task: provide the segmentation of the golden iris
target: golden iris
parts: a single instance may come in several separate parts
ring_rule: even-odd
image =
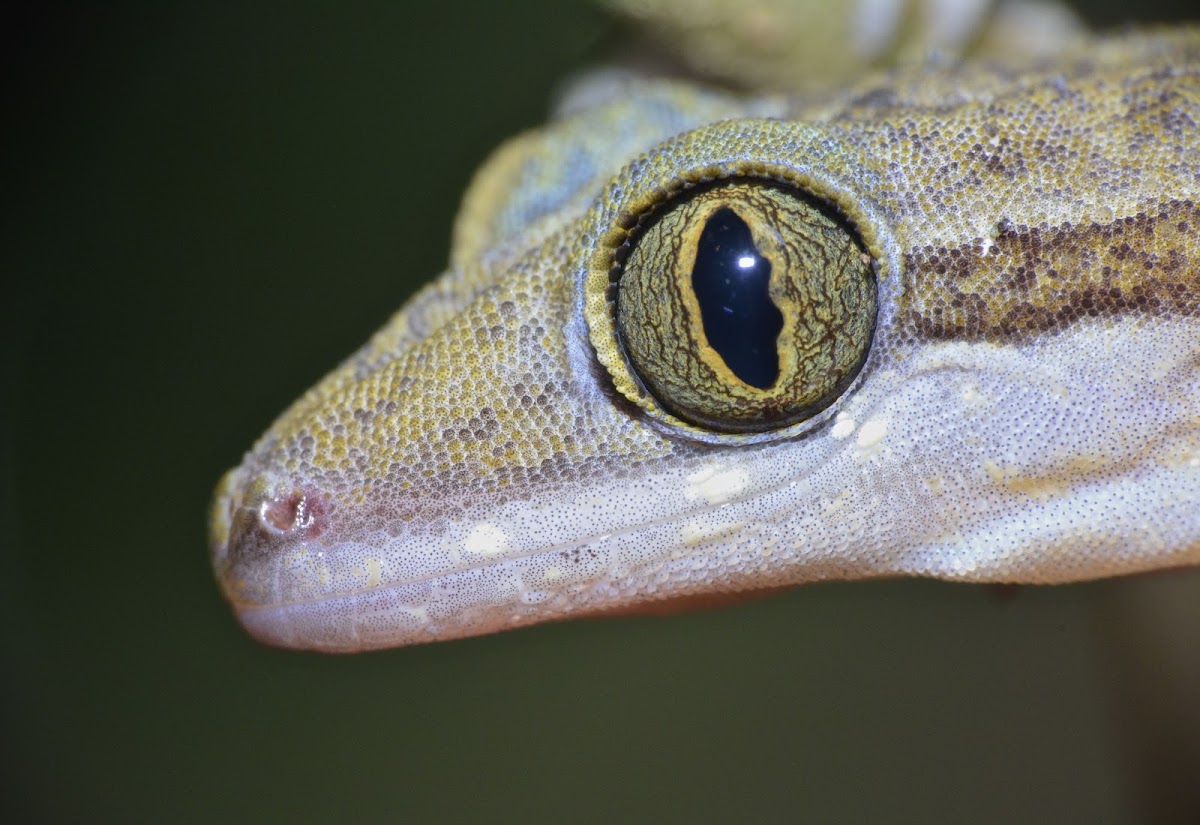
[[[830,207],[795,188],[767,180],[738,178],[689,190],[656,210],[631,237],[617,283],[616,322],[619,341],[636,375],[667,412],[691,424],[721,433],[754,433],[781,428],[812,417],[835,401],[854,379],[866,361],[877,313],[877,289],[871,261],[855,232]]]

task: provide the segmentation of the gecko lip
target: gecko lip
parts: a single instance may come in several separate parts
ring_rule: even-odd
[[[515,559],[494,557],[474,560],[471,566],[456,570],[442,569],[407,577],[382,574],[369,541],[308,537],[303,529],[280,531],[271,524],[270,509],[280,498],[252,499],[232,504],[233,524],[227,544],[215,551],[219,581],[243,628],[258,641],[282,647],[346,652],[478,634],[480,625],[500,629],[530,623],[552,600],[550,592],[531,592],[520,583],[534,580],[547,566],[546,559],[562,552],[556,547]],[[403,557],[419,558],[428,547],[419,536],[405,536]],[[585,579],[594,581],[607,564],[595,557],[578,568]],[[524,607],[514,614],[514,604]]]
[[[546,566],[546,557],[562,551],[552,547],[514,559],[481,544],[495,535],[457,526],[468,534],[449,543],[464,547],[469,558],[443,551],[448,543],[442,533],[391,529],[359,531],[353,527],[373,505],[350,505],[310,484],[295,483],[269,473],[252,477],[242,468],[226,475],[214,500],[212,554],[218,582],[244,628],[257,639],[274,645],[336,651],[365,649],[476,634],[480,613],[504,612],[505,618],[489,620],[510,628],[523,622],[510,616],[514,599],[536,613],[536,606],[550,598],[513,582],[533,581]],[[574,566],[588,581],[596,579],[604,565],[593,560]]]
[[[306,534],[295,484],[266,480],[247,482],[222,505],[231,520],[228,541],[217,564],[218,576],[242,626],[256,639],[276,646],[337,652],[363,650],[475,635],[553,619],[573,618],[614,609],[636,597],[644,601],[687,595],[706,583],[707,563],[691,554],[722,538],[726,529],[749,522],[754,502],[767,493],[766,506],[783,506],[798,479],[790,476],[751,496],[742,472],[691,469],[674,472],[677,481],[694,486],[694,497],[671,497],[670,491],[680,487],[653,477],[631,483],[628,478],[607,480],[606,489],[586,499],[572,496],[577,505],[568,511],[527,498],[471,508],[451,508],[455,515],[435,526],[410,521],[378,527],[379,501],[355,505],[325,495],[324,531],[317,537]],[[724,506],[719,524],[702,522],[716,495]],[[668,514],[649,519],[639,517],[637,503]],[[773,556],[755,551],[752,563],[769,570]],[[746,583],[754,585],[758,567],[748,569]]]
[[[333,651],[351,651],[474,635],[482,622],[499,629],[531,622],[550,594],[530,592],[517,582],[536,579],[535,570],[545,570],[547,556],[560,554],[560,547],[514,559],[482,552],[461,569],[452,569],[449,560],[432,566],[388,568],[377,547],[379,536],[347,533],[332,516],[338,510],[330,497],[312,489],[255,479],[244,483],[236,476],[223,484],[214,507],[213,560],[220,586],[245,630],[258,640],[275,646]],[[440,540],[437,536],[410,534],[392,536],[394,558],[425,559]],[[596,558],[577,567],[593,580],[605,566]],[[527,608],[519,617],[511,614],[514,601]],[[353,507],[342,507],[342,515],[353,522]]]
[[[430,581],[390,585],[372,590],[286,604],[257,606],[238,606],[236,610],[238,619],[247,632],[259,641],[281,647],[311,649],[332,652],[350,652],[402,644],[410,644],[473,634],[468,618],[472,613],[442,613],[429,605],[435,594],[470,593],[466,579],[478,577],[478,571],[468,571],[464,574],[453,574]],[[464,628],[455,633],[454,627]]]
[[[593,525],[578,524],[579,511],[568,516],[554,507],[534,514],[525,500],[475,511],[455,510],[455,517],[435,530],[408,523],[356,529],[355,524],[374,524],[380,501],[354,505],[307,485],[267,473],[256,477],[244,469],[233,471],[221,485],[214,507],[213,561],[223,591],[246,631],[262,642],[284,647],[337,651],[353,651],[467,636],[557,618],[583,615],[609,606],[622,595],[613,574],[644,562],[647,548],[664,557],[673,531],[672,520],[644,522],[636,519],[614,531],[605,518]],[[609,507],[611,499],[603,497],[581,509]],[[549,518],[565,521],[551,528]],[[646,499],[650,489],[635,496]],[[537,535],[539,524],[548,531]]]

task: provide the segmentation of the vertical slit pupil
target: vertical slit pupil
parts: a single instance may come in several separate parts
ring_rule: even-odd
[[[703,329],[709,344],[720,356],[731,371],[746,384],[762,389],[770,387],[778,379],[779,363],[776,342],[783,325],[783,315],[771,300],[768,290],[772,266],[756,249],[751,231],[745,222],[730,208],[722,208],[711,215],[701,233],[692,274],[693,290],[701,310]]]

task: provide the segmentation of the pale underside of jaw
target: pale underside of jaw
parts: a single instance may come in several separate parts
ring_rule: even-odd
[[[775,587],[820,580],[915,575],[965,581],[1064,582],[1200,562],[1200,367],[1196,323],[1166,318],[1086,323],[1034,345],[934,342],[870,377],[823,427],[798,441],[714,451],[633,479],[590,479],[497,506],[478,503],[439,536],[393,538],[381,529],[378,542],[311,544],[269,560],[276,601],[238,608],[239,619],[254,636],[270,644],[333,651],[373,649],[467,636],[689,595]]]

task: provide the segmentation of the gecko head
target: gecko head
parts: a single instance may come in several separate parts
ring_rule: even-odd
[[[606,185],[581,183],[598,196],[588,205],[547,211],[525,228],[482,231],[475,250],[414,299],[361,350],[282,415],[219,488],[211,517],[216,576],[243,625],[263,642],[346,652],[473,635],[549,620],[640,608],[656,602],[835,578],[916,575],[975,581],[1050,582],[1109,575],[1196,559],[1196,398],[1195,269],[1178,264],[1172,279],[1150,275],[1161,262],[1195,260],[1194,201],[1168,204],[1153,218],[1039,230],[1005,221],[986,242],[967,226],[952,248],[897,238],[894,212],[868,194],[888,187],[843,132],[798,123],[733,120],[682,134],[628,165]],[[756,344],[711,334],[704,309],[739,312],[738,303],[700,295],[693,260],[728,245],[733,268],[758,274],[747,290]],[[1065,274],[1081,249],[1108,256],[1130,289],[1099,290],[1055,274],[1034,307],[1026,298],[1031,258],[1054,251]],[[801,244],[778,230],[776,214],[810,231]],[[514,176],[528,169],[533,150],[501,164]],[[1152,252],[1134,272],[1125,261],[1140,244]],[[791,277],[830,264],[820,278]],[[777,199],[779,183],[801,192]],[[483,191],[514,191],[494,180]]]
[[[417,296],[359,352],[286,411],[219,486],[211,515],[212,556],[219,582],[243,625],[258,639],[283,646],[349,651],[449,638],[730,590],[773,586],[771,554],[752,550],[742,575],[717,575],[739,559],[713,559],[712,546],[756,540],[754,502],[766,491],[796,483],[794,466],[756,461],[756,455],[826,422],[866,365],[877,306],[873,262],[838,214],[854,205],[840,189],[813,193],[813,177],[792,174],[783,159],[749,166],[737,157],[699,158],[696,172],[681,177],[670,158],[689,154],[689,145],[720,153],[711,129],[750,131],[771,146],[778,123],[758,121],[705,129],[667,145],[654,165],[632,164],[617,177],[610,191],[568,219],[547,220],[481,251]],[[760,310],[779,319],[752,348],[731,334],[710,345],[699,314],[726,299],[692,293],[692,259],[723,274],[760,270],[740,326],[751,329]],[[638,331],[681,313],[692,319],[674,330],[674,355],[635,345]],[[677,355],[704,375],[705,394],[682,398],[667,368]],[[690,238],[684,261],[668,255],[672,233]],[[679,305],[663,312],[652,297],[659,292],[684,293]],[[710,237],[728,224],[742,233],[736,246]],[[822,306],[822,325],[802,324],[802,307]],[[758,372],[748,378],[727,365],[741,356]],[[824,271],[832,260],[834,273],[819,283],[808,273]],[[611,280],[617,271],[629,274],[629,288]],[[844,345],[836,332],[844,327],[854,333]],[[796,226],[810,226],[808,237],[794,237]],[[814,372],[806,365],[818,361],[831,367]]]

